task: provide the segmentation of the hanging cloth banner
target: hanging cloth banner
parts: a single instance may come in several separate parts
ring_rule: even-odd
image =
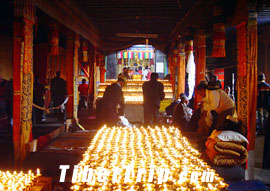
[[[213,29],[214,32],[213,37],[213,42],[212,57],[224,57],[226,56],[225,45],[226,36],[225,33],[225,24],[223,23],[216,23],[218,24],[214,24]]]
[[[128,51],[128,59],[132,59],[133,57],[133,55],[131,51]]]
[[[149,52],[149,59],[153,59],[153,53],[151,52]]]
[[[128,52],[125,51],[123,54],[123,58],[128,58]]]
[[[144,58],[147,59],[149,59],[149,52],[145,52],[144,54]]]
[[[51,42],[50,40],[51,46],[51,55],[55,56],[58,55],[59,55],[59,32],[56,26],[56,25],[55,23],[52,27],[51,32]]]
[[[193,52],[193,40],[190,40],[186,41],[185,51],[187,58],[187,63],[186,72],[188,75],[187,84],[188,82],[188,99],[191,99],[193,95],[195,84],[195,64]]]
[[[118,52],[117,57],[118,59],[122,59],[123,57],[123,52],[121,51],[122,52]]]
[[[132,58],[135,59],[136,57],[136,52],[132,52]]]
[[[82,48],[83,58],[83,62],[88,62],[88,49],[87,42],[84,41],[83,44]]]
[[[144,58],[142,56],[142,52],[138,52],[138,58],[140,59]]]
[[[215,21],[214,20],[215,24],[213,24],[213,39],[212,37],[213,42],[212,57],[224,57],[226,56],[225,45],[226,36],[225,31],[225,27],[223,15],[223,10],[221,6],[220,5],[214,7],[214,13],[213,13]]]

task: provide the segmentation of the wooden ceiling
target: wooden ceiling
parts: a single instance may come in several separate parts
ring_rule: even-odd
[[[116,33],[127,33],[150,34],[158,34],[158,39],[149,39],[149,43],[162,50],[168,45],[170,34],[171,32],[184,17],[188,10],[193,5],[196,0],[75,0],[79,6],[98,29],[106,43],[108,43],[108,49],[112,51],[113,50],[123,49],[132,44],[139,43],[145,43],[145,39],[141,38],[118,37]]]

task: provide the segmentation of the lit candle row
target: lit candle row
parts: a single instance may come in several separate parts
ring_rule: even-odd
[[[139,89],[130,89],[132,88],[129,89],[123,88],[123,90],[121,91],[125,92],[129,92],[133,93],[131,92],[138,93],[136,92],[142,93],[143,91],[144,90],[137,88]],[[167,93],[173,93],[172,89],[168,89],[166,90],[165,88],[164,92]],[[105,92],[105,89],[98,89],[99,92]]]
[[[115,190],[191,190],[202,191],[207,190],[215,191],[224,189],[228,186],[220,176],[212,169],[203,160],[199,159],[200,153],[192,147],[185,137],[182,136],[180,131],[174,127],[142,127],[136,128],[114,127],[109,128],[104,125],[97,133],[87,150],[83,155],[83,158],[78,165],[79,169],[77,181],[73,183],[72,190],[102,190],[104,191]],[[113,172],[116,169],[123,169],[119,171],[119,179],[115,180],[113,175],[108,175],[106,182],[100,182],[98,176],[98,169],[106,169]],[[211,172],[214,174],[212,182],[203,181],[203,177],[197,178],[195,183],[192,178],[195,171],[195,175],[199,175],[205,172]],[[88,182],[81,181],[85,171],[83,169],[87,166],[94,170],[92,179]],[[167,181],[160,183],[157,178],[160,176],[161,169],[167,169],[169,173]],[[129,175],[130,180],[126,183],[127,170],[122,170],[129,165],[132,171]],[[139,182],[138,177],[141,172],[140,169],[145,169],[144,173],[142,173]],[[179,175],[185,174],[185,177],[179,179]],[[148,181],[152,175],[153,181]]]
[[[125,103],[131,104],[130,103],[142,104],[144,100],[143,97],[144,96],[124,96]],[[165,99],[171,99],[171,97],[166,95],[165,94]],[[98,96],[98,98],[102,98],[103,97],[100,93]]]
[[[17,173],[16,171],[12,172],[6,171],[7,172],[1,171],[0,172],[0,190],[11,191],[23,191],[30,190],[31,187],[39,176],[41,176],[40,171],[38,168],[37,171],[36,175],[30,170],[29,169],[28,173],[21,172]]]

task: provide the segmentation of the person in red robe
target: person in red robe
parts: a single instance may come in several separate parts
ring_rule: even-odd
[[[78,89],[80,97],[80,99],[78,108],[79,112],[81,109],[86,109],[87,105],[88,89],[88,84],[86,84],[86,80],[84,78],[82,81],[82,84],[79,85]]]

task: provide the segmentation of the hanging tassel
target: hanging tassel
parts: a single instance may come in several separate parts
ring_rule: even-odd
[[[83,58],[83,62],[88,62],[88,51],[87,42],[84,41],[83,44],[82,48]]]
[[[224,57],[226,56],[225,45],[226,36],[225,35],[225,24],[223,23],[216,23],[218,24],[214,24],[213,30],[214,30],[213,38],[213,42],[212,57]]]
[[[213,31],[213,39],[212,37],[213,42],[212,57],[225,57],[226,55],[225,46],[225,42],[226,38],[225,29],[224,18],[223,9],[221,5],[216,5],[215,7],[214,5],[214,10],[213,14],[214,18]]]
[[[51,46],[51,55],[55,56],[58,55],[59,55],[59,31],[58,31],[55,23],[53,27],[52,26],[51,35],[51,42],[50,40]]]

